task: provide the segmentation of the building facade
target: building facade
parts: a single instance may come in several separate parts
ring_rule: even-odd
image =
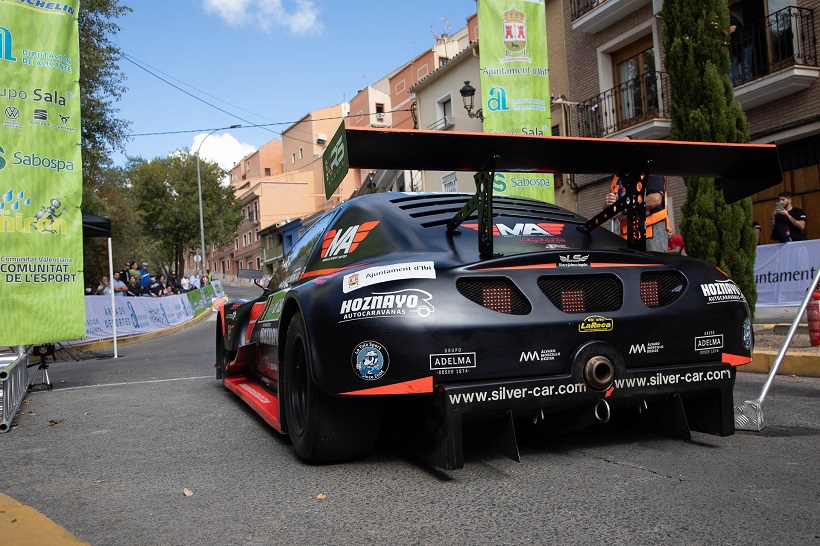
[[[743,26],[743,48],[749,57],[749,74],[741,67],[734,82],[735,96],[747,116],[752,143],[778,143],[784,175],[783,184],[752,197],[754,219],[764,226],[765,237],[774,199],[778,192],[785,190],[795,193],[795,206],[806,209],[810,219],[820,214],[820,150],[818,142],[820,131],[820,83],[816,45],[820,22],[818,16],[819,0],[730,0],[730,12],[741,18]],[[664,68],[662,0],[569,0],[563,4],[573,135],[589,137],[664,139],[671,134],[670,108],[673,92]],[[600,210],[610,182],[609,178],[578,177],[578,213],[589,217]],[[673,228],[686,198],[686,189],[682,179],[670,177],[667,184]],[[820,225],[809,221],[809,237],[820,237]]]

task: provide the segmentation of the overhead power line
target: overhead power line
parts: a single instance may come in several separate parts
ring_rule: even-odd
[[[124,54],[123,58],[137,67],[174,88],[198,101],[235,118],[250,124],[255,125],[255,122],[251,121],[213,104],[193,94],[162,77],[143,66],[128,55]],[[259,125],[259,127],[269,131],[274,132],[263,126]]]

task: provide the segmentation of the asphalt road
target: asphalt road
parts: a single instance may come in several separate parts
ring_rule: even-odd
[[[280,436],[213,378],[213,317],[167,337],[121,347],[121,357],[55,363],[50,370],[55,390],[31,392],[14,429],[0,436],[3,469],[0,491],[36,509],[93,545],[430,544],[820,544],[820,379],[777,377],[764,407],[767,426],[762,433],[741,432],[727,439],[698,434],[688,443],[639,432],[614,431],[601,427],[523,447],[520,464],[497,453],[480,437],[467,449],[465,469],[448,472],[422,465],[382,444],[367,460],[345,465],[307,466],[294,459],[288,439]],[[765,377],[746,373],[738,377],[736,403],[756,397]]]

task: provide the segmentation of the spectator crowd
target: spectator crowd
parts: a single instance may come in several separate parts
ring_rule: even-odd
[[[202,276],[197,270],[189,277],[178,278],[176,271],[172,271],[168,277],[162,273],[155,275],[149,271],[147,262],[142,262],[141,267],[135,262],[125,262],[123,269],[113,273],[113,280],[109,280],[109,276],[103,275],[95,291],[90,287],[86,288],[86,294],[103,295],[109,295],[113,292],[116,297],[160,297],[181,294],[185,292],[203,287],[211,282],[212,276],[209,270]]]

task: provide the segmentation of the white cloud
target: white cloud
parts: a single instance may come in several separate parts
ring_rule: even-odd
[[[245,156],[255,151],[256,147],[247,143],[240,142],[229,133],[213,134],[203,141],[209,133],[201,133],[194,136],[193,144],[190,149],[195,153],[198,149],[202,159],[218,163],[222,169],[229,170]]]
[[[231,26],[237,26],[243,23],[247,18],[247,10],[251,0],[204,0],[204,7],[207,13],[215,13],[224,20]]]
[[[282,0],[203,0],[203,4],[207,13],[215,13],[231,26],[239,26],[253,21],[263,30],[268,30],[279,27],[284,28],[297,35],[315,34],[321,32],[323,26],[319,19],[319,11],[313,0],[295,0],[295,6],[290,10],[284,5]]]

